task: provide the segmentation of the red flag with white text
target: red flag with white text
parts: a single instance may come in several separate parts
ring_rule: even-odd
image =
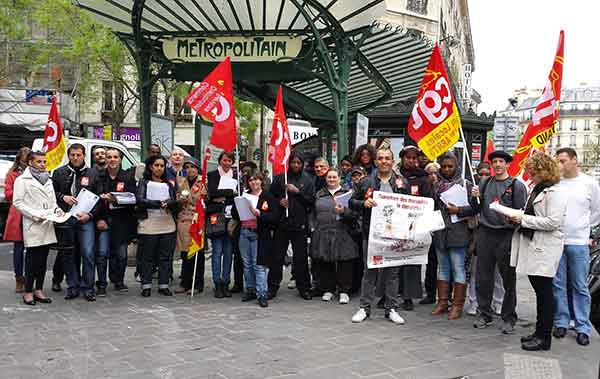
[[[275,111],[269,148],[269,159],[272,163],[273,175],[278,175],[286,172],[289,157],[291,153],[292,146],[287,121],[285,114],[283,102],[282,86],[280,84],[276,102]]]
[[[564,61],[564,31],[560,31],[558,45],[552,68],[542,95],[537,101],[535,110],[516,151],[514,154],[512,163],[509,167],[508,172],[511,176],[516,176],[522,171],[526,158],[532,153],[533,149],[539,149],[545,146],[556,132],[556,124],[558,123],[559,111],[559,104],[561,95],[563,67]]]
[[[51,107],[47,123],[45,128],[43,146],[42,150],[46,153],[46,170],[51,171],[60,166],[62,162],[62,160],[66,153],[66,140],[64,134],[61,120],[55,96],[53,95]]]
[[[232,81],[232,71],[230,58],[228,56],[223,62],[219,63],[215,69],[204,78],[202,82],[186,97],[185,102],[187,104],[204,118],[214,124],[209,143],[228,152],[234,150],[237,143],[237,132]]]

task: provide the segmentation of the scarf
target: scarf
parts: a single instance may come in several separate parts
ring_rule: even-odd
[[[49,179],[49,174],[48,172],[44,170],[40,170],[32,166],[29,167],[32,176],[42,185],[45,185],[46,183]]]
[[[536,184],[531,193],[528,199],[525,210],[524,214],[527,215],[535,216],[534,208],[533,204],[538,195],[542,193],[545,189],[551,187],[553,184],[545,182],[540,183]],[[533,237],[535,232],[533,229],[521,227],[519,230],[523,235],[531,240]]]
[[[73,196],[77,196],[77,189],[76,185],[81,175],[82,171],[86,168],[86,164],[84,162],[81,166],[77,167],[72,166],[70,162],[67,166],[71,172],[71,175],[73,179],[71,183],[71,187],[70,188],[72,197]]]
[[[219,175],[222,177],[224,176],[226,177],[233,178],[233,171],[231,168],[229,171],[225,172],[221,166],[216,167],[218,168]]]
[[[448,190],[455,185],[464,185],[461,173],[458,167],[458,161],[456,157],[453,153],[448,152],[440,157],[440,162],[449,159],[454,161],[455,171],[452,177],[448,178],[441,174],[441,172],[438,172],[438,182],[434,185],[435,195],[439,198],[442,193]]]

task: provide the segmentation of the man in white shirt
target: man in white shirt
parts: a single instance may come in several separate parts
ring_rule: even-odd
[[[576,150],[569,148],[562,148],[557,150],[556,157],[560,167],[562,176],[560,184],[560,189],[569,195],[565,225],[565,245],[559,267],[553,282],[555,303],[554,325],[555,329],[553,335],[557,338],[563,338],[567,333],[570,317],[574,317],[578,344],[584,346],[588,345],[592,327],[589,317],[591,299],[587,283],[590,260],[589,249],[589,244],[590,229],[600,223],[600,186],[589,176],[579,172]],[[572,294],[573,315],[570,315],[568,298],[567,293],[569,288]]]

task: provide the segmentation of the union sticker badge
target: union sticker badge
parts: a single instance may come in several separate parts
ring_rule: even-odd
[[[83,177],[81,177],[80,182],[81,186],[88,186],[89,184],[89,178],[85,176]]]

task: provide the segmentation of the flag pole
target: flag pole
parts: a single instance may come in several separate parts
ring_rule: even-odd
[[[238,196],[241,196],[241,182],[240,184],[241,178],[241,170],[238,144],[236,144],[235,150],[237,165],[238,165],[237,176],[238,174],[237,182]]]
[[[210,157],[210,150],[207,145],[205,152],[203,160],[201,182],[206,189],[207,165],[208,160]],[[194,264],[192,283],[191,296],[190,300],[192,300],[194,296],[195,284],[196,278],[198,257],[200,250],[196,252]],[[196,217],[198,217],[198,205],[204,207],[204,195],[202,195],[200,202],[196,202]],[[202,233],[202,238],[204,242],[201,250],[205,250],[206,246],[206,240],[204,230]]]
[[[286,209],[286,217],[289,217],[289,203],[287,187],[288,183],[288,164],[286,161],[284,164],[285,173],[284,177],[285,189],[285,199],[288,200],[288,206]]]
[[[194,296],[195,285],[196,279],[197,268],[198,256],[200,254],[200,250],[196,252],[195,257],[193,274],[192,283],[191,295],[190,300],[193,300]],[[201,237],[204,238],[204,237],[205,236]]]
[[[472,179],[472,184],[475,185],[475,178],[471,160],[470,156],[467,150],[467,143],[462,126],[462,125],[459,127],[460,135],[464,145],[464,149],[467,163]],[[480,199],[481,198],[477,197],[477,203],[480,204]]]

